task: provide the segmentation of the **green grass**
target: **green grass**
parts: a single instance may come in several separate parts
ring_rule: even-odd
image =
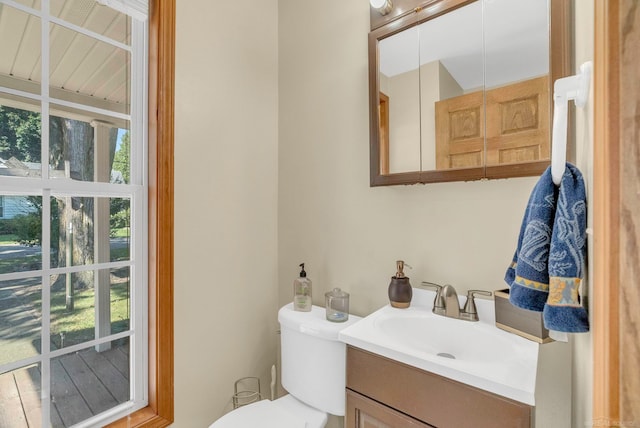
[[[51,286],[51,339],[57,348],[62,347],[62,332],[64,336],[64,346],[69,346],[95,339],[95,293],[92,287],[74,290],[74,309],[69,312],[66,308],[66,291],[64,285],[64,274],[58,283]],[[111,323],[112,333],[117,333],[129,329],[129,268],[125,267],[112,271],[110,277],[111,284],[110,291]],[[23,271],[33,271],[41,269],[41,255],[32,255],[5,259],[0,259],[0,273],[5,273]],[[22,296],[40,313],[42,306],[42,300],[41,286],[34,278],[28,281],[36,281],[32,286],[31,290]],[[111,261],[125,260],[129,259],[129,248],[116,248],[111,251]]]
[[[21,272],[41,269],[41,255],[31,255],[12,258],[0,259],[0,274],[6,273]],[[129,247],[111,249],[111,261],[116,261],[129,260]]]
[[[7,234],[3,235],[0,235],[0,245],[15,245],[18,243],[18,239],[17,235],[13,234]]]
[[[78,344],[82,344],[94,339],[95,335],[95,296],[94,289],[90,287],[75,291],[74,296],[74,310],[66,310],[66,296],[64,284],[64,275],[51,288],[51,314],[50,337],[53,347],[58,349]],[[39,280],[31,279],[19,280],[20,286],[16,296],[19,302],[27,307],[33,308],[35,317],[25,325],[4,324],[9,320],[0,319],[0,323],[3,329],[12,328],[20,329],[24,332],[19,336],[7,341],[0,339],[0,350],[0,364],[31,356],[40,351],[39,321],[37,319],[42,309],[42,288]],[[128,330],[130,326],[130,309],[129,268],[121,268],[111,272],[110,303],[110,322],[112,334]],[[125,344],[128,338],[116,340],[114,344],[118,346]]]
[[[129,260],[130,255],[129,253],[129,249],[130,248],[127,247],[123,248],[119,248],[111,249],[111,251],[110,255],[111,261],[116,261]]]
[[[33,270],[37,270],[41,269],[41,255],[29,255],[31,256],[16,257],[14,258],[0,259],[0,274],[5,273],[20,272]]]
[[[64,337],[64,346],[69,346],[95,339],[95,291],[93,287],[75,291],[73,297],[73,310],[66,310],[66,291],[64,285],[64,277],[61,282],[51,287],[51,304],[50,308],[51,314],[51,340],[58,349],[62,347],[62,333]],[[127,330],[129,326],[130,310],[129,306],[130,300],[128,268],[122,268],[111,273],[110,302],[111,333],[116,333]],[[25,296],[36,310],[40,311],[42,306],[42,295],[39,291],[40,287],[36,285],[38,292],[27,293]]]
[[[118,229],[112,229],[110,232],[110,236],[113,237],[125,238],[130,236],[130,228],[122,228]]]
[[[52,290],[51,301],[51,340],[57,347],[61,347],[62,333],[64,334],[64,346],[69,346],[95,339],[95,312],[94,305],[95,299],[94,288],[77,291],[74,295],[74,308],[71,312],[66,309],[66,294],[64,289],[57,291]],[[112,334],[127,330],[129,326],[129,300],[128,279],[111,286],[110,294],[111,320]]]

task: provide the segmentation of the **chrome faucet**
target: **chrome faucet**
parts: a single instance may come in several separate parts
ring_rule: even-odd
[[[479,321],[474,298],[476,294],[491,296],[491,292],[480,290],[469,290],[467,294],[467,299],[462,309],[460,309],[457,292],[453,286],[449,284],[443,286],[434,283],[423,281],[421,285],[427,287],[436,288],[436,296],[434,300],[433,308],[432,312],[435,314],[458,319],[470,321]]]

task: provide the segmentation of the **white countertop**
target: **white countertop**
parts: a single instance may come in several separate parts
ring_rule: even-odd
[[[438,375],[533,406],[535,402],[536,375],[539,350],[539,344],[495,327],[494,300],[475,298],[480,321],[472,322],[444,317],[431,313],[435,292],[414,288],[411,306],[406,309],[397,309],[388,305],[339,332],[339,339],[347,344]],[[448,358],[442,354],[454,355],[455,359]],[[466,297],[459,298],[462,304]]]

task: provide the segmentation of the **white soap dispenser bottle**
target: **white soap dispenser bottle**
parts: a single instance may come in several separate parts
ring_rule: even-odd
[[[304,268],[304,262],[299,265],[302,268],[298,278],[294,279],[294,298],[293,305],[295,311],[310,312],[312,305],[312,282],[306,275]]]

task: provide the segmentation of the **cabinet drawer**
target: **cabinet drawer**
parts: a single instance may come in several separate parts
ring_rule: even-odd
[[[423,423],[366,397],[347,389],[347,404],[345,420],[345,428],[434,428],[431,426]]]
[[[349,346],[347,352],[347,388],[438,428],[497,428],[501,427],[516,428],[531,427],[532,407],[413,367]]]

